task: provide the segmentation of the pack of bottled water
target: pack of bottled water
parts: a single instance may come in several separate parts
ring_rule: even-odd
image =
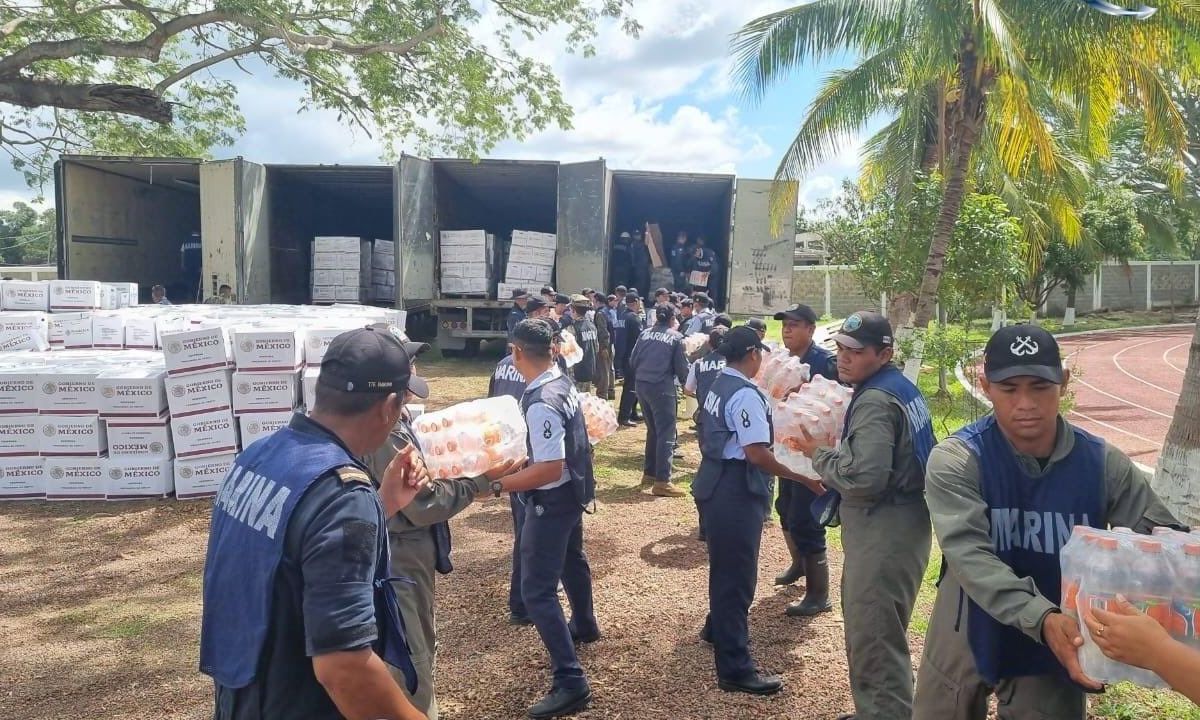
[[[685,356],[690,360],[703,354],[708,350],[709,334],[700,332],[685,337],[683,341]]]
[[[799,452],[797,440],[802,437],[802,431],[807,431],[813,438],[828,439],[835,444],[840,434],[852,393],[851,389],[821,376],[817,376],[784,399],[776,403],[773,409],[775,440],[774,454],[781,463],[806,477],[816,477],[810,459]]]
[[[781,400],[797,390],[810,379],[810,367],[795,357],[785,348],[779,347],[771,350],[763,359],[758,373],[753,380],[768,396],[776,400]]]
[[[427,468],[434,479],[480,476],[492,468],[509,460],[520,460],[526,456],[526,426],[516,400],[508,395],[464,402],[436,412],[423,414],[414,421],[414,429],[423,450]]]
[[[590,444],[593,445],[615,433],[618,428],[616,411],[610,402],[592,394],[580,394],[581,410],[584,414]]]
[[[1060,553],[1062,573],[1062,611],[1079,620],[1084,642],[1079,654],[1082,670],[1091,678],[1106,683],[1127,681],[1149,688],[1163,688],[1167,686],[1155,673],[1108,659],[1095,643],[1079,614],[1088,607],[1115,611],[1117,594],[1124,596],[1128,602],[1160,623],[1176,639],[1200,650],[1200,636],[1197,632],[1197,611],[1200,607],[1200,535],[1179,532],[1166,528],[1156,528],[1151,536],[1136,534],[1124,527],[1109,531],[1077,525]]]
[[[559,352],[569,368],[579,363],[583,358],[583,349],[576,341],[573,334],[569,332],[563,332],[561,335],[561,341],[559,347]]]

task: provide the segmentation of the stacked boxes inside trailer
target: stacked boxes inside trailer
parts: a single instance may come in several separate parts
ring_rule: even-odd
[[[312,261],[311,295],[313,302],[319,304],[330,304],[338,302],[360,302],[365,299],[372,255],[371,242],[357,237],[315,237],[312,243]]]
[[[78,500],[159,497],[197,498],[214,494],[238,451],[287,424],[295,410],[311,403],[321,363],[330,341],[342,332],[377,321],[404,326],[404,313],[360,305],[306,306],[155,306],[48,313],[23,310],[0,312],[0,345],[14,349],[0,352],[0,498]],[[88,333],[72,331],[85,319],[92,324]]]
[[[439,247],[441,292],[446,295],[476,296],[488,297],[492,291],[494,270],[494,236],[483,230],[441,231]]]
[[[395,280],[395,271],[396,265],[393,240],[377,239],[373,243],[370,270],[370,289],[368,299],[375,302],[392,302],[396,301]]]
[[[557,238],[555,234],[518,230],[514,230],[509,247],[505,278],[505,282],[498,292],[498,298],[502,300],[510,298],[513,289],[524,289],[535,294],[539,287],[551,284],[556,260]]]

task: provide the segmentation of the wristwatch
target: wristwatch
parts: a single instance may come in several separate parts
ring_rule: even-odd
[[[490,487],[494,497],[499,498],[504,490],[503,485],[501,480],[494,480],[490,482]]]

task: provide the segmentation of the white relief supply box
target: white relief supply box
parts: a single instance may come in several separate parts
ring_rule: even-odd
[[[372,255],[371,265],[372,269],[378,269],[395,270],[395,255],[388,253],[381,253],[377,252]]]
[[[297,406],[299,393],[299,372],[279,373],[249,373],[237,371],[232,376],[232,408],[235,415],[246,413],[289,412]]]
[[[356,286],[354,287],[341,287],[335,288],[335,302],[358,302],[362,300],[362,289]]]
[[[351,270],[342,270],[340,285],[344,287],[358,287],[362,285],[362,272],[358,269]]]
[[[46,312],[30,311],[0,312],[0,338],[11,335],[20,334],[31,334],[48,343],[49,316]]]
[[[217,326],[212,326],[161,334],[161,342],[168,375],[173,376],[189,373],[203,372],[232,366],[232,357],[229,335],[225,328]]]
[[[440,251],[440,256],[442,264],[458,263],[485,262],[486,248],[481,246],[464,246],[453,245],[449,246],[443,246]]]
[[[329,345],[337,336],[351,330],[365,326],[365,323],[356,323],[347,321],[344,325],[333,327],[310,327],[305,330],[304,345],[304,359],[306,366],[320,365]]]
[[[68,312],[86,310],[99,310],[102,306],[102,290],[101,283],[96,281],[64,280],[49,280],[50,289],[49,308],[51,312]]]
[[[98,366],[81,364],[77,365],[60,365],[51,371],[47,370],[38,377],[38,414],[93,415],[99,414],[99,397],[97,379],[100,370]]]
[[[387,270],[373,269],[371,275],[371,281],[372,285],[377,285],[393,287],[394,285],[394,272],[391,270]]]
[[[113,283],[102,283],[102,287],[110,288],[114,292],[115,309],[134,307],[139,305],[138,289],[139,287],[137,283],[127,282],[117,282]]]
[[[0,414],[37,414],[40,394],[39,383],[41,376],[39,372],[40,366],[36,365],[32,367],[16,369],[12,368],[0,369]]]
[[[39,453],[45,457],[99,457],[107,454],[107,441],[104,421],[97,416],[91,415],[80,416],[72,415],[42,415],[38,417],[39,433]]]
[[[314,287],[319,286],[328,286],[335,287],[342,284],[343,272],[340,268],[327,268],[325,269],[314,269],[312,275],[312,283]]]
[[[473,278],[443,277],[441,280],[441,288],[443,292],[454,294],[486,294],[489,290],[490,281],[486,278]]]
[[[313,253],[312,269],[340,269],[341,260],[340,259],[340,253],[318,251]]]
[[[235,457],[233,453],[228,454],[190,459],[178,458],[174,461],[174,481],[176,499],[195,499],[215,496],[228,473]]]
[[[344,253],[356,253],[360,252],[361,244],[361,238],[357,237],[333,236],[319,236],[314,238],[313,247],[315,252]]]
[[[478,229],[480,230],[444,230],[440,232],[440,244],[442,247],[451,246],[466,246],[477,247],[482,249],[486,246],[486,230]]]
[[[123,316],[113,313],[97,313],[92,316],[92,347],[102,349],[122,349],[125,345],[125,320]]]
[[[3,294],[0,298],[0,304],[3,310],[37,311],[44,312],[49,311],[49,302],[50,294],[49,281],[4,281],[2,289]]]
[[[508,261],[511,263],[523,263],[542,266],[552,266],[555,262],[555,250],[528,246],[518,246],[514,245],[510,250]]]
[[[165,382],[167,401],[171,416],[177,418],[219,411],[227,411],[231,409],[231,370],[219,369],[201,373],[175,377],[168,377]]]
[[[378,254],[394,255],[395,245],[394,241],[385,239],[375,239],[372,248],[373,253]]]
[[[557,249],[557,238],[556,234],[521,230],[514,230],[511,236],[512,246],[518,246],[535,247],[552,250]]]
[[[44,352],[50,349],[45,332],[41,331],[36,327],[32,326],[25,329],[0,330],[0,352],[12,352],[21,351]],[[13,323],[10,327],[18,325],[23,323]]]
[[[334,286],[314,286],[312,289],[312,302],[317,303],[332,303],[337,301],[337,288]]]
[[[360,271],[363,260],[359,253],[355,252],[353,253],[340,253],[336,254],[335,263],[336,261],[335,269],[339,269],[343,271]],[[367,257],[369,262],[369,255]]]
[[[369,294],[369,299],[378,302],[388,302],[396,300],[395,286],[385,286],[373,285]]]
[[[166,458],[124,456],[108,458],[105,464],[105,497],[109,500],[121,500],[165,497],[174,491],[174,471],[172,459]]]
[[[0,457],[35,456],[40,455],[39,424],[39,416],[31,414],[24,415],[0,415]]]
[[[451,277],[462,278],[488,278],[486,262],[463,262],[461,263],[443,263],[441,267],[441,274],[443,278]]]
[[[100,457],[79,458],[75,457],[51,457],[44,460],[44,475],[46,500],[101,500],[105,499],[106,458]]]
[[[32,457],[24,457],[0,458],[0,500],[28,500],[45,498],[45,482],[44,459],[38,456]]]
[[[536,288],[531,289],[531,283],[525,282],[509,282],[507,283],[499,283],[497,291],[497,299],[501,301],[512,301],[513,293],[516,290],[522,290],[532,295],[537,295],[535,291],[540,289]]]
[[[304,360],[304,328],[258,327],[240,327],[233,330],[231,339],[234,351],[235,368],[240,372],[257,372],[272,373],[297,371],[302,367]]]
[[[103,417],[143,417],[158,418],[168,407],[165,385],[166,371],[160,367],[139,367],[135,366],[101,371],[96,377],[99,414]]]
[[[174,456],[170,434],[170,418],[165,414],[156,418],[110,418],[105,420],[109,452],[109,456],[149,456],[169,459]]]
[[[181,458],[236,453],[238,449],[237,427],[232,413],[227,410],[171,419],[171,434],[176,456]]]
[[[280,412],[249,413],[239,416],[239,425],[243,450],[254,442],[269,436],[280,429],[287,426],[294,415],[294,411],[284,411]]]
[[[302,374],[302,381],[303,393],[302,397],[304,406],[310,411],[315,405],[315,396],[317,381],[320,370],[320,366],[312,366],[305,369]]]
[[[71,313],[54,314],[49,317],[48,336],[50,345],[57,348],[76,349],[86,349],[92,347],[93,342],[92,313]]]
[[[158,347],[157,320],[153,317],[134,315],[126,315],[125,320],[125,349],[154,349]]]

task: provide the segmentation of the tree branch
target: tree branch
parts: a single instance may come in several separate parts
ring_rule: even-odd
[[[58,84],[18,79],[0,81],[0,101],[27,108],[50,107],[89,111],[114,112],[143,118],[163,124],[171,123],[173,115],[173,105],[147,89],[127,85],[113,84]]]
[[[331,50],[354,56],[378,54],[407,55],[421,45],[443,33],[445,28],[441,16],[433,24],[402,43],[351,43],[335,37],[319,35],[308,35],[293,32],[281,26],[271,27],[262,27],[248,26],[262,37],[282,39],[293,52],[305,52],[309,50]]]
[[[229,59],[257,52],[263,49],[263,41],[258,41],[249,45],[230,49],[196,62],[183,68],[162,80],[154,86],[153,92],[160,96],[173,85],[204,69]]]

